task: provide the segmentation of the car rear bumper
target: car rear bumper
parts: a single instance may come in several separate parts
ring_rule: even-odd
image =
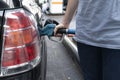
[[[40,71],[41,73],[40,68],[41,70],[41,64],[40,62],[37,66],[29,71],[19,74],[5,77],[0,77],[0,80],[40,80],[41,75]]]

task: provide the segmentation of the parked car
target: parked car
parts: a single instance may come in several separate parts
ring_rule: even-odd
[[[40,36],[39,31],[38,33],[38,28],[42,27],[42,14],[41,9],[34,0],[0,0],[0,80],[45,80],[46,74],[46,52],[46,47],[45,38]]]
[[[66,10],[68,2],[68,0],[63,0],[63,10]]]

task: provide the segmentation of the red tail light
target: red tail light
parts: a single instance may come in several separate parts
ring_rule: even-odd
[[[34,60],[38,59],[40,57],[39,55],[40,51],[39,48],[40,50],[39,41],[39,37],[37,33],[36,27],[32,24],[31,20],[28,15],[24,11],[19,9],[20,10],[14,10],[6,11],[5,16],[4,34],[4,42],[3,46],[4,46],[3,50],[2,65],[3,68],[15,67],[16,68],[20,66],[18,65],[22,65],[27,64],[27,66],[31,64],[29,63],[35,64],[36,64]],[[33,63],[32,62],[33,60]]]

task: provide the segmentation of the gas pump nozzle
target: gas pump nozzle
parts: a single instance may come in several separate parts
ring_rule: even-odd
[[[40,37],[41,36],[48,36],[49,39],[56,42],[62,42],[63,39],[65,34],[75,34],[75,29],[68,29],[62,28],[57,31],[57,33],[62,34],[62,36],[58,37],[62,39],[56,40],[53,38],[51,37],[54,37],[54,29],[56,26],[56,25],[60,24],[56,21],[51,19],[47,19],[45,23],[43,28],[39,28]]]
[[[56,25],[57,24],[47,24],[46,26],[39,30],[40,36],[46,36],[44,35],[48,36],[49,39],[55,42],[60,42],[60,44],[63,40],[65,34],[75,34],[75,30],[73,29],[64,29],[66,28],[62,29],[64,28],[58,30],[57,33],[63,34],[62,38],[61,36],[59,40],[56,40],[52,38],[54,35],[54,29]]]
[[[53,36],[54,36],[54,29],[56,25],[57,24],[47,24],[46,26],[39,30],[40,34],[40,36],[42,36],[47,35],[48,37]],[[62,28],[58,30],[57,33],[64,34],[75,34],[75,30],[73,29],[68,29]]]

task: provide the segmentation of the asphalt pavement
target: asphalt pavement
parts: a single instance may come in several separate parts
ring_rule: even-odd
[[[83,80],[82,77],[81,72],[79,68],[76,64],[72,59],[69,53],[65,47],[62,43],[58,43],[51,41],[47,38],[46,40],[47,44],[47,71],[46,80]]]

